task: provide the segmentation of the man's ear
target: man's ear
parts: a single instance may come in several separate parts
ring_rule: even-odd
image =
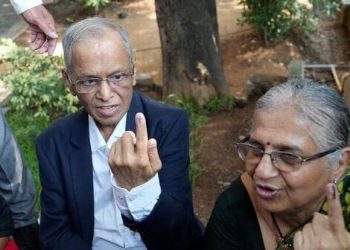
[[[72,95],[76,96],[76,92],[74,87],[71,83],[69,79],[68,74],[65,69],[62,69],[61,71],[62,77],[63,77],[65,81],[65,85],[69,90]]]
[[[349,166],[350,162],[350,149],[349,147],[345,147],[347,148],[342,149],[342,152],[340,160],[339,159],[339,164],[338,168],[334,170],[332,176],[332,180],[339,180],[339,179],[343,174],[347,167]]]

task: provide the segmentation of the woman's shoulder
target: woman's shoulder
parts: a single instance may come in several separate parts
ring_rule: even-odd
[[[205,242],[208,246],[207,249],[264,249],[261,233],[255,212],[247,191],[240,177],[239,177],[221,194],[217,200],[207,226],[205,237]]]
[[[237,216],[242,213],[245,213],[252,210],[253,206],[248,194],[248,193],[240,177],[238,177],[238,178],[234,180],[230,186],[222,193],[220,195],[217,199],[215,204],[215,208],[221,211],[221,213],[226,211],[227,212],[231,214],[233,213]]]

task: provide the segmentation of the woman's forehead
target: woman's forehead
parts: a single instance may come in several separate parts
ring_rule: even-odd
[[[311,136],[310,131],[311,127],[309,122],[305,119],[297,112],[293,109],[289,108],[279,108],[281,109],[265,110],[260,110],[254,113],[252,121],[252,125],[251,129],[250,134],[251,139],[256,140],[265,145],[271,144],[272,145],[288,145],[292,146],[303,147],[306,145],[310,145],[315,144]]]

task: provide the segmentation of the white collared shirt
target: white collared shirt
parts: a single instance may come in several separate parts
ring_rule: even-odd
[[[17,14],[20,14],[27,10],[40,5],[42,4],[42,0],[10,0],[11,3],[14,9]]]
[[[109,150],[114,142],[125,132],[127,115],[126,113],[117,125],[106,144],[93,118],[89,115],[89,135],[92,154],[93,170],[94,206],[94,232],[92,249],[96,250],[135,249],[146,249],[139,233],[131,230],[123,224],[121,214],[136,221],[140,221],[149,215],[158,200],[161,191],[159,181],[158,174],[144,184],[134,188],[129,191],[118,186],[108,164],[108,158]]]

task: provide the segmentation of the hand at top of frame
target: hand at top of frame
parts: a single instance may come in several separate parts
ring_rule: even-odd
[[[58,36],[55,29],[55,24],[54,20],[52,16],[43,5],[40,5],[23,12],[22,16],[27,23],[29,24],[31,32],[28,42],[29,42],[29,47],[39,53],[43,53],[47,52],[50,55],[52,55],[55,49],[57,41]]]
[[[335,249],[339,250],[344,249],[350,249],[350,235],[345,228],[341,205],[339,200],[339,196],[336,189],[335,185],[330,183],[326,187],[326,194],[328,206],[328,215],[324,215],[319,213],[315,213],[312,222],[305,225],[302,231],[295,234],[294,241],[294,250],[320,249]]]
[[[148,139],[146,120],[142,113],[137,113],[135,117],[136,127],[136,135],[130,131],[126,131],[112,146],[109,155],[109,165],[119,186],[130,191],[133,188],[145,183],[153,177],[161,168],[161,161],[158,154],[156,139]]]

